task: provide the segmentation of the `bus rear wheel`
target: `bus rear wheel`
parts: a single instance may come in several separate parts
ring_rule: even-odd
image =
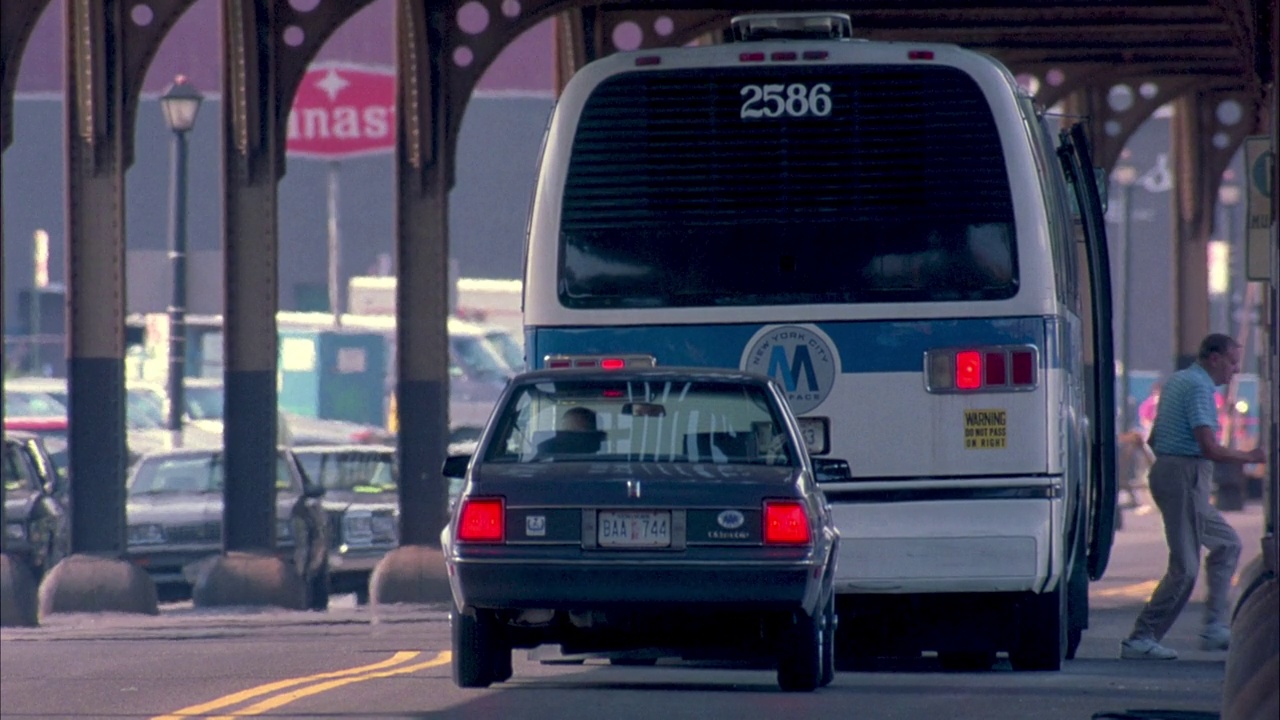
[[[1020,604],[1017,619],[1016,636],[1009,654],[1010,664],[1015,671],[1059,671],[1068,643],[1068,627],[1066,595],[1060,586],[1047,593],[1027,595]]]

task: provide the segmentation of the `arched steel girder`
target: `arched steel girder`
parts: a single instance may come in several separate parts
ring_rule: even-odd
[[[1094,144],[1093,155],[1097,165],[1109,171],[1114,167],[1130,137],[1160,107],[1187,95],[1211,92],[1223,109],[1214,114],[1215,126],[1205,128],[1215,134],[1217,144],[1227,151],[1227,161],[1248,135],[1257,132],[1262,120],[1259,116],[1260,103],[1244,90],[1228,88],[1215,88],[1203,78],[1189,77],[1156,77],[1133,75],[1126,72],[1114,72],[1107,75],[1095,75],[1091,83],[1070,96],[1065,103],[1068,114],[1085,117]]]
[[[38,20],[50,0],[30,0],[26,2],[0,2],[0,152],[7,148],[13,141],[13,106],[19,69],[23,53]]]
[[[264,152],[270,152],[276,179],[283,175],[285,167],[285,149],[282,143],[268,142],[267,132],[274,138],[286,138],[288,109],[310,62],[333,32],[373,0],[320,0],[311,7],[298,2],[299,9],[287,0],[224,0],[224,36],[227,86],[225,99],[230,113],[230,132],[224,141],[256,165]],[[273,117],[275,126],[268,126],[267,119]]]

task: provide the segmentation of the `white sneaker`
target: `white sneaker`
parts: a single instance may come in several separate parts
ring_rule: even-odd
[[[1125,659],[1156,660],[1174,660],[1178,658],[1177,652],[1161,645],[1153,639],[1145,638],[1129,638],[1121,642],[1120,658]]]
[[[1228,649],[1230,642],[1230,630],[1226,626],[1220,625],[1210,625],[1205,627],[1200,636],[1200,649],[1206,651],[1223,651]]]

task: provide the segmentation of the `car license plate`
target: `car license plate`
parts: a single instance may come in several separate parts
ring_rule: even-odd
[[[597,518],[597,542],[600,547],[669,547],[671,542],[670,533],[670,511],[655,512],[635,511],[600,511]]]

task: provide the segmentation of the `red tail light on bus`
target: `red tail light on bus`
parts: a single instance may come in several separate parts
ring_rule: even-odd
[[[956,349],[938,349],[928,351],[925,366],[926,389],[932,393],[952,393],[1022,391],[1034,389],[1037,385],[1037,350],[1032,346],[1015,346],[1011,347],[987,347]]]

